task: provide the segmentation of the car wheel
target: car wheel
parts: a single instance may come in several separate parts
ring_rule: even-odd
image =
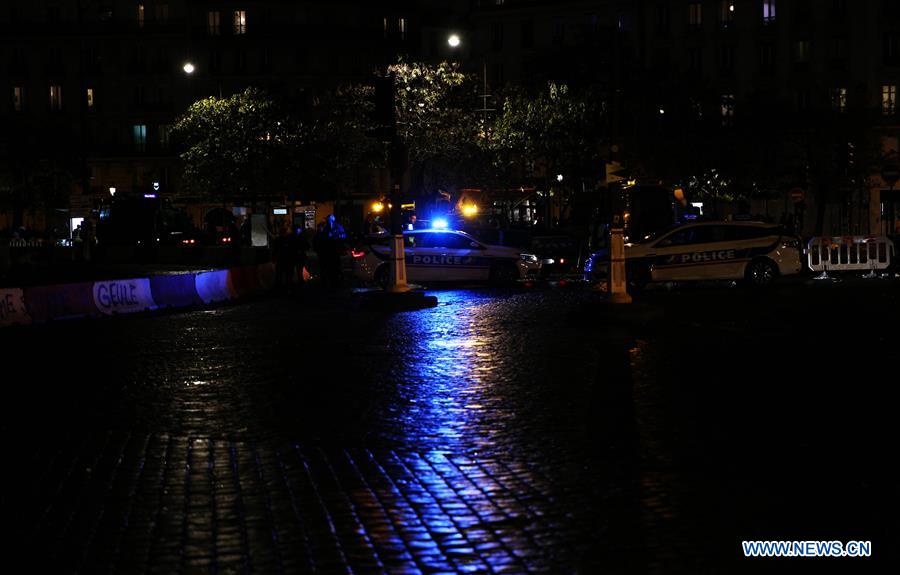
[[[492,284],[499,285],[507,285],[513,283],[520,278],[518,268],[514,262],[498,262],[492,266],[490,274],[490,280]]]
[[[770,286],[778,276],[778,272],[777,268],[773,262],[767,259],[758,259],[750,262],[746,268],[745,277],[748,284],[753,287],[760,288]]]
[[[376,284],[383,289],[387,289],[389,282],[389,264],[384,263],[380,265],[376,270],[374,276],[374,280]]]

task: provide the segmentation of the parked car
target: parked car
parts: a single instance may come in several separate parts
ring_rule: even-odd
[[[537,276],[542,265],[536,255],[527,253],[515,248],[485,244],[465,232],[441,229],[408,231],[404,232],[404,251],[408,281],[414,282],[434,282],[467,281],[502,283]],[[389,278],[390,236],[385,234],[368,238],[365,246],[353,251],[354,261],[354,273],[358,278],[385,286]]]
[[[629,286],[633,289],[638,289],[651,282],[673,282],[707,280],[744,280],[753,286],[767,286],[780,276],[800,273],[801,267],[800,240],[794,236],[786,235],[780,226],[758,222],[715,222],[709,221],[684,224],[625,245],[626,270]],[[584,276],[589,282],[607,278],[609,265],[609,252],[605,249],[592,254],[585,263]]]

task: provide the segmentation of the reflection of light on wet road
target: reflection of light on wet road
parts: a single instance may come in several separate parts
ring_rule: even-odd
[[[405,341],[403,369],[397,380],[401,402],[396,408],[400,410],[401,433],[409,437],[415,437],[438,449],[451,450],[460,448],[464,438],[471,439],[474,431],[480,427],[484,413],[491,403],[487,393],[488,377],[495,370],[492,333],[479,317],[480,308],[489,300],[480,300],[470,292],[440,292],[440,299],[445,304],[432,310],[398,316],[398,332],[416,334]]]

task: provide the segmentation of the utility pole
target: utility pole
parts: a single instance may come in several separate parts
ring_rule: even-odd
[[[482,124],[482,130],[484,137],[487,137],[488,127],[488,113],[496,110],[493,108],[488,108],[488,99],[492,97],[488,90],[486,61],[483,60],[483,93],[479,96],[482,101],[482,107],[476,110],[476,112],[481,112],[483,117]]]
[[[397,132],[395,107],[394,78],[393,72],[389,71],[385,75],[377,80],[375,94],[376,115],[382,142],[388,146],[388,165],[390,173],[391,196],[390,205],[390,229],[392,237],[391,244],[390,273],[387,291],[397,293],[409,291],[405,261],[401,206],[402,201],[401,188],[403,179],[408,167],[408,149]]]

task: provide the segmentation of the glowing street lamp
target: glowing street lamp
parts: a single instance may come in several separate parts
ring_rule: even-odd
[[[455,48],[459,46],[461,42],[461,40],[458,34],[452,34],[448,37],[447,41],[449,46],[453,48]]]
[[[190,75],[191,73],[192,75],[195,70],[195,66],[190,62],[186,62],[183,66],[183,70],[186,74]]]
[[[375,202],[372,206],[372,211],[375,213],[381,213],[384,209],[384,205],[382,202],[378,201],[379,202]]]

